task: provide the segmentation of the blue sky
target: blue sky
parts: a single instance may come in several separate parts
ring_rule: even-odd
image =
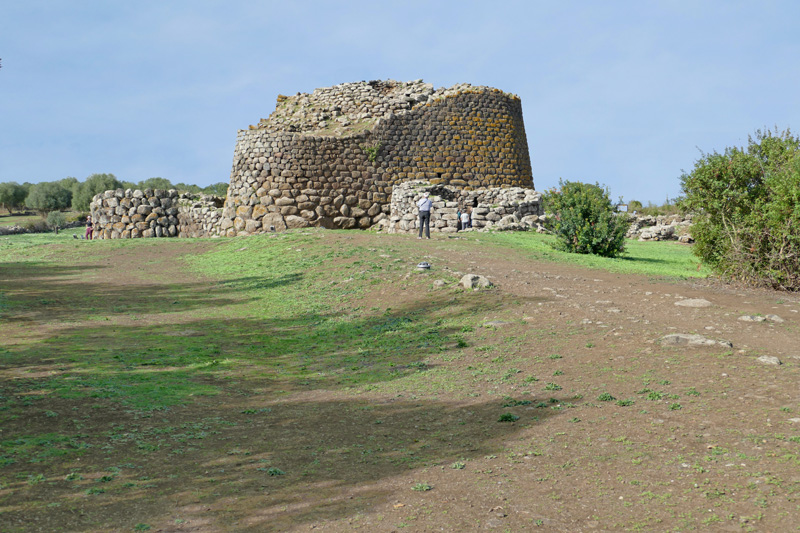
[[[411,80],[421,78],[439,88],[462,82],[496,87],[521,96],[536,189],[557,186],[559,179],[605,184],[613,196],[659,204],[679,194],[681,170],[690,170],[700,154],[743,144],[757,128],[800,128],[800,30],[800,3],[789,1],[740,2],[736,1],[426,1],[263,1],[257,2],[30,0],[4,3],[0,15],[0,181],[37,182],[108,172],[131,182],[157,176],[202,186],[229,179],[236,132],[272,113],[277,96],[350,81],[381,79]]]

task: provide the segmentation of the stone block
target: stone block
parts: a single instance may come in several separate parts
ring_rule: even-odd
[[[334,218],[334,222],[335,226],[344,229],[351,229],[355,227],[357,223],[356,219],[349,217],[341,216]]]
[[[287,227],[283,216],[279,214],[275,213],[270,213],[265,215],[262,219],[262,227],[264,231],[284,231]]]
[[[309,226],[308,220],[299,216],[293,215],[289,215],[285,217],[285,221],[287,228],[292,229],[304,228]]]
[[[248,219],[245,223],[245,231],[251,233],[255,232],[261,228],[262,224],[261,220]]]

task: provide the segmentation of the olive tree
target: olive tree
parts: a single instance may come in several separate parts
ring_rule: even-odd
[[[13,210],[23,207],[25,203],[25,199],[27,195],[27,189],[23,186],[15,182],[5,182],[0,184],[0,205],[10,213],[8,214],[13,214]]]
[[[70,207],[72,198],[72,192],[64,187],[60,182],[45,182],[32,185],[25,200],[26,206],[35,210],[44,216],[49,212],[64,209]]]

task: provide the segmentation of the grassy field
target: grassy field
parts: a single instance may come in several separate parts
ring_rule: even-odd
[[[625,253],[619,257],[611,259],[587,254],[571,254],[554,249],[550,244],[555,240],[552,236],[524,233],[506,232],[492,235],[491,240],[499,244],[529,252],[531,257],[537,260],[551,261],[627,274],[636,274],[654,277],[684,279],[695,277],[706,277],[712,272],[691,253],[691,247],[675,242],[641,242],[634,240],[626,240]]]
[[[37,215],[2,215],[0,218],[0,225],[6,226],[17,225],[24,225],[25,223],[38,221],[43,220],[41,216]]]
[[[668,243],[628,243],[628,255],[615,260],[563,254],[547,246],[548,238],[533,234],[479,234],[424,243],[402,236],[314,230],[232,239],[154,239],[82,241],[71,238],[79,228],[62,233],[0,237],[0,527],[4,531],[268,531],[305,530],[322,524],[335,531],[374,531],[495,528],[521,532],[539,526],[556,530],[589,527],[604,530],[692,530],[716,524],[778,524],[791,514],[794,483],[775,466],[794,441],[763,435],[785,452],[768,458],[741,445],[744,429],[729,428],[730,442],[678,446],[685,417],[707,417],[722,394],[706,382],[705,369],[727,364],[724,352],[699,361],[674,353],[652,358],[636,337],[627,346],[621,327],[591,330],[566,312],[590,312],[619,291],[583,272],[627,276],[620,286],[637,295],[680,291],[680,279],[706,276],[687,247]],[[501,267],[506,289],[465,292],[455,282],[471,265]],[[727,472],[716,463],[729,460],[724,447],[746,454],[737,463],[753,463],[777,496],[746,489],[752,469]],[[625,322],[649,338],[661,331],[650,316]],[[558,308],[555,294],[575,290],[571,307]],[[532,280],[541,280],[530,296],[515,290]],[[690,370],[679,374],[664,368],[664,359]],[[534,496],[528,514],[509,511]],[[682,483],[671,497],[666,491],[670,476]],[[422,258],[436,265],[432,272],[414,268]],[[680,473],[669,473],[665,464],[685,464]],[[741,510],[763,496],[751,513]]]

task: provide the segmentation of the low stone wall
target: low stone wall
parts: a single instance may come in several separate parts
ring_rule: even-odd
[[[690,228],[692,224],[692,214],[685,215],[664,215],[654,216],[630,215],[632,219],[632,223],[626,235],[629,238],[637,238],[641,241],[677,240],[681,242],[688,243],[693,242],[690,232]]]
[[[392,193],[389,218],[380,222],[377,226],[390,232],[418,232],[418,213],[417,202],[424,192],[428,192],[433,202],[433,208],[431,214],[431,230],[446,233],[456,232],[458,228],[457,214],[459,210],[470,209],[472,228],[476,230],[491,229],[514,229],[521,230],[537,227],[538,219],[543,213],[540,201],[542,195],[533,189],[518,187],[490,188],[467,190],[456,187],[435,184],[421,180],[413,180],[395,186]]]
[[[106,191],[95,196],[90,205],[91,213],[94,224],[94,238],[99,239],[167,237],[187,237],[218,236],[223,199],[211,196],[185,193],[181,194],[174,190],[145,189],[145,190],[118,189]]]
[[[184,193],[178,196],[178,237],[219,237],[221,233],[220,224],[222,217],[224,198],[209,195]]]

